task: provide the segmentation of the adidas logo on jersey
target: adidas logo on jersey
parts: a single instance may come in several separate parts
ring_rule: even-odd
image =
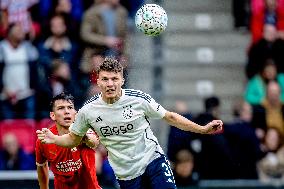
[[[96,120],[96,122],[98,122],[102,121],[102,118],[99,116]]]

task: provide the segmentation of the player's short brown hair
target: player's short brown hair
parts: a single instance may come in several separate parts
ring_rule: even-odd
[[[98,74],[102,71],[112,72],[119,73],[123,73],[123,67],[120,62],[116,59],[111,57],[106,57],[104,60],[99,66],[97,70],[97,74]]]

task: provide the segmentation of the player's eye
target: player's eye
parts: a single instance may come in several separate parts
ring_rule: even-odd
[[[74,109],[74,107],[72,106],[68,106],[68,109]]]

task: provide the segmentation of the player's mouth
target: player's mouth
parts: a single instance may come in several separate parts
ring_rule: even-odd
[[[65,116],[64,121],[68,122],[72,121],[71,117],[66,117]]]
[[[107,95],[108,94],[111,94],[115,92],[115,90],[113,89],[110,89],[106,90]]]

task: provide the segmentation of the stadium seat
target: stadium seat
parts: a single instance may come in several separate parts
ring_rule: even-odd
[[[37,123],[36,128],[37,130],[41,130],[43,128],[48,128],[52,126],[53,126],[54,122],[54,121],[48,118],[46,118],[41,120]]]
[[[32,119],[12,119],[10,120],[6,120],[0,121],[0,145],[2,148],[2,140],[3,136],[7,133],[13,133],[15,134],[17,138],[19,143],[23,149],[25,151],[29,153],[33,153],[35,148],[36,135],[35,130],[36,132],[35,125],[35,121]]]

